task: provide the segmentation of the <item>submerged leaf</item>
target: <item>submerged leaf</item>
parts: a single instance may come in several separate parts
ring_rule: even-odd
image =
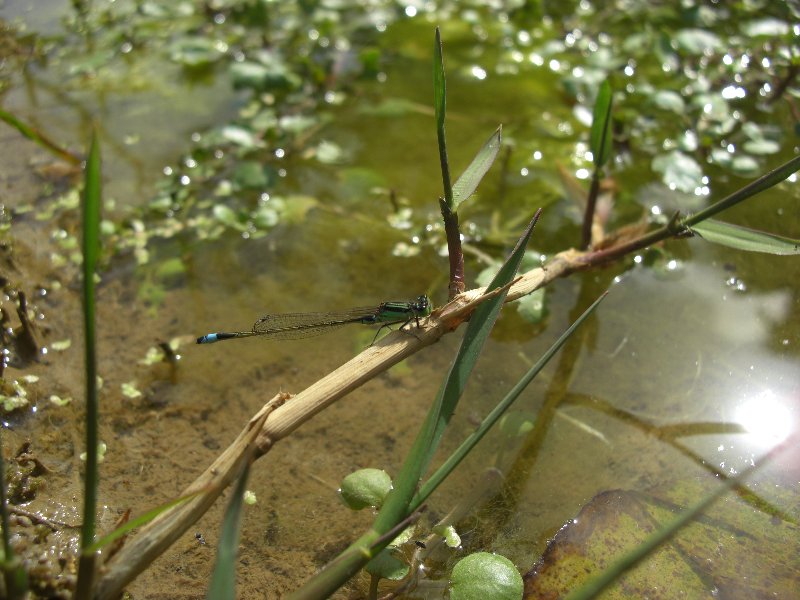
[[[673,112],[680,115],[683,115],[685,111],[685,103],[682,97],[676,92],[669,90],[659,90],[652,98],[654,103],[659,108]]]
[[[409,566],[394,556],[395,549],[386,548],[368,563],[365,568],[367,572],[376,577],[396,581],[403,579],[409,573]]]
[[[184,66],[194,68],[208,65],[220,59],[223,55],[224,46],[212,37],[202,37],[201,36],[184,38],[173,44],[170,50],[170,55],[172,60],[178,62]]]
[[[743,143],[743,149],[747,152],[760,155],[767,154],[773,154],[779,152],[780,146],[778,143],[772,140],[763,138],[759,139],[749,140]]]
[[[691,54],[702,54],[720,49],[723,45],[719,37],[710,31],[703,29],[684,29],[675,34],[674,41],[678,48],[683,50]]]
[[[520,315],[524,319],[529,323],[534,324],[541,322],[547,314],[545,298],[546,296],[545,292],[546,288],[543,287],[536,290],[530,294],[520,299],[517,303],[517,310]]]
[[[713,589],[719,598],[795,597],[798,543],[792,527],[739,502],[717,502],[708,518],[701,518],[684,527],[671,541],[659,547],[638,568],[628,571],[606,593],[609,598],[647,598],[654,589],[680,590],[684,597],[693,598],[708,597]],[[603,491],[585,505],[575,519],[570,519],[549,544],[544,555],[525,577],[525,599],[563,597],[609,566],[619,556],[647,540],[651,533],[672,522],[685,504],[694,502],[709,491],[693,480],[670,488],[668,497],[621,490]],[[708,481],[704,486],[721,484],[717,481]]]
[[[656,171],[661,173],[663,182],[672,190],[677,190],[688,193],[693,192],[695,188],[703,185],[702,181],[703,173],[699,164],[690,156],[678,151],[673,151],[655,157],[652,162],[652,168]]]

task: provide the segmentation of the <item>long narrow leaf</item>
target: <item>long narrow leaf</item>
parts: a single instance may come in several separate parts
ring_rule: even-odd
[[[505,300],[506,291],[481,303],[472,315],[457,355],[431,407],[399,474],[394,481],[394,488],[375,521],[375,530],[381,531],[390,527],[407,512],[409,503],[436,450],[447,425],[453,414],[468,379]],[[487,287],[487,291],[503,287],[512,281],[519,267],[526,247],[541,211],[539,209],[507,260]]]
[[[690,228],[703,221],[723,211],[728,209],[753,196],[782,182],[800,168],[800,155],[793,158],[742,188],[699,212],[689,216],[679,222],[679,227]]]
[[[607,161],[610,156],[612,147],[611,122],[612,96],[612,89],[607,79],[600,86],[594,106],[593,111],[593,118],[590,137],[590,146],[593,156],[593,161],[596,168],[601,168]]]
[[[597,299],[560,337],[537,362],[518,382],[487,416],[480,425],[436,471],[423,485],[412,501],[410,509],[415,511],[427,498],[470,452],[511,405],[584,321],[599,305],[606,296],[607,292]]]
[[[172,508],[201,494],[205,490],[199,490],[190,494],[171,500],[148,511],[137,517],[126,522],[107,535],[99,539],[84,551],[88,553],[93,553],[121,538],[132,530],[148,523],[164,512]]]
[[[399,474],[394,481],[394,486],[370,529],[305,585],[289,596],[291,600],[307,599],[328,597],[389,543],[384,535],[410,514],[408,507],[421,477],[428,465],[446,424],[452,416],[456,403],[503,303],[506,295],[505,291],[482,302],[472,315],[458,355],[409,452]],[[489,285],[489,289],[502,288],[512,281],[519,267],[525,248],[542,209],[539,209],[509,258]]]
[[[741,250],[779,255],[800,255],[800,240],[791,239],[711,219],[708,219],[690,228],[692,231],[707,241]]]
[[[81,600],[91,597],[97,561],[97,554],[86,551],[95,541],[97,493],[99,484],[98,435],[99,405],[97,390],[95,317],[95,273],[99,253],[101,194],[101,178],[99,142],[95,130],[93,134],[85,171],[85,181],[83,199],[83,302],[86,402],[86,460],[85,469],[83,519],[80,544],[81,548],[75,598]]]
[[[504,303],[507,290],[483,302],[475,311],[471,317],[457,355],[434,405],[440,405],[433,429],[433,434],[425,455],[421,457],[423,470],[418,475],[423,475],[456,408],[467,382]],[[505,286],[513,280],[519,268],[528,242],[541,213],[539,209],[507,260],[487,287],[488,292]]]
[[[458,179],[453,186],[453,199],[456,210],[460,204],[472,195],[487,172],[495,160],[501,146],[502,138],[502,126],[500,126],[488,139],[473,159],[471,163]]]
[[[599,575],[572,592],[567,596],[567,600],[588,600],[596,597],[628,570],[634,567],[660,546],[676,534],[678,530],[690,523],[713,503],[736,486],[740,484],[751,475],[779,453],[788,448],[796,446],[798,439],[797,434],[788,439],[780,445],[775,447],[753,466],[741,472],[738,476],[729,479],[694,505],[684,511],[676,518],[647,537],[645,541],[633,550],[620,558]]]
[[[0,119],[16,129],[21,134],[28,139],[39,145],[61,158],[75,165],[81,164],[82,159],[69,151],[61,147],[35,128],[23,122],[10,113],[0,108]]]
[[[222,526],[215,565],[207,595],[208,600],[235,600],[236,567],[243,501],[247,481],[249,473],[250,460],[246,460],[226,511]]]
[[[81,545],[82,549],[89,547],[94,541],[98,478],[98,426],[99,410],[97,392],[97,377],[95,339],[95,274],[99,251],[101,192],[100,150],[96,132],[94,131],[85,172],[85,183],[83,199],[83,306],[85,345],[86,411],[86,466],[83,521]]]

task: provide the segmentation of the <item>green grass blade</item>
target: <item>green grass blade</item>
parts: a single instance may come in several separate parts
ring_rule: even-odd
[[[164,512],[203,493],[203,489],[191,494],[174,499],[152,509],[137,517],[126,522],[107,535],[99,539],[85,550],[86,554],[96,552],[124,536],[134,529],[142,526],[148,523]]]
[[[703,210],[679,221],[678,228],[692,228],[697,224],[753,196],[782,182],[800,168],[800,156],[797,156],[733,193]]]
[[[379,531],[386,529],[406,514],[409,503],[438,446],[440,440],[454,412],[468,379],[505,300],[506,291],[481,303],[471,317],[458,353],[415,441],[394,483],[394,488],[376,519],[375,528]],[[516,274],[536,222],[542,210],[536,214],[509,257],[486,289],[490,290],[501,288],[511,282]]]
[[[222,529],[218,546],[216,562],[207,594],[207,598],[211,600],[235,600],[236,567],[243,500],[249,473],[250,461],[246,460],[243,469],[229,503],[222,525]]]
[[[398,475],[394,481],[394,488],[387,498],[370,530],[302,587],[288,597],[292,600],[302,600],[327,597],[365,565],[391,541],[384,535],[413,512],[408,508],[421,477],[429,464],[444,428],[451,417],[467,379],[505,299],[506,290],[480,304],[471,317],[459,353],[410,450]],[[487,289],[501,288],[512,281],[519,267],[527,244],[542,209],[539,209],[515,248]]]
[[[423,464],[427,467],[450,420],[473,369],[503,305],[507,294],[507,290],[480,304],[471,317],[460,348],[437,399],[440,405],[431,440],[425,456],[421,457]],[[541,213],[541,208],[534,217],[507,260],[487,287],[487,292],[507,285],[514,279],[521,263],[526,247]]]
[[[14,115],[0,108],[0,119],[19,131],[23,136],[51,152],[60,158],[76,165],[82,162],[81,158],[62,148],[38,130],[17,119]]]
[[[612,146],[611,123],[612,97],[612,91],[608,80],[605,80],[599,88],[593,110],[593,118],[590,136],[590,148],[592,152],[594,165],[598,169],[604,166],[611,154]]]
[[[489,414],[480,425],[436,471],[422,486],[412,501],[410,509],[415,511],[471,451],[518,397],[565,343],[574,332],[599,305],[606,296],[607,292],[599,297],[559,338],[536,363],[517,383]]]
[[[95,338],[95,274],[99,251],[101,191],[101,170],[99,142],[95,131],[92,137],[91,145],[85,172],[85,182],[83,198],[83,306],[85,345],[86,413],[86,469],[84,493],[84,506],[81,547],[86,550],[94,541],[98,478],[98,426],[99,410],[97,392],[97,376]]]
[[[753,466],[742,472],[739,476],[729,479],[690,508],[684,511],[675,519],[649,536],[643,543],[614,562],[603,572],[566,596],[566,600],[587,600],[596,597],[622,575],[635,566],[660,546],[671,538],[683,527],[689,524],[713,503],[747,478],[782,451],[796,445],[798,441],[798,436],[792,436],[780,445],[775,447]]]
[[[445,202],[451,213],[455,211],[452,186],[450,176],[446,145],[445,132],[446,97],[446,85],[443,59],[442,44],[440,30],[436,26],[435,35],[433,70],[434,100],[434,108],[439,152]]]
[[[502,138],[502,126],[500,126],[489,138],[475,156],[470,164],[453,186],[453,197],[454,205],[456,210],[461,203],[466,200],[474,193],[480,182],[494,162],[501,146]]]
[[[95,273],[99,253],[101,194],[101,167],[99,143],[95,130],[92,136],[91,146],[85,169],[85,177],[83,199],[83,306],[85,350],[86,408],[86,461],[85,466],[83,520],[81,532],[81,555],[79,561],[75,599],[91,598],[94,577],[96,570],[96,555],[86,551],[93,544],[96,526],[96,510],[99,474],[98,439],[99,402],[97,392],[97,379],[95,335]]]
[[[702,238],[710,242],[741,250],[778,255],[800,255],[800,240],[792,239],[711,219],[707,219],[691,228],[692,231]]]

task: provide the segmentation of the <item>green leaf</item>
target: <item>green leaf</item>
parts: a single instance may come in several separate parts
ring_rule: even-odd
[[[654,103],[658,108],[676,113],[677,114],[682,116],[685,112],[685,103],[682,97],[676,92],[669,90],[660,90],[653,95],[652,99]]]
[[[610,84],[607,79],[601,85],[598,91],[593,111],[593,118],[590,139],[590,145],[593,156],[594,163],[596,168],[601,168],[607,161],[610,156],[612,147],[611,123],[612,93]]]
[[[677,32],[674,37],[674,41],[678,48],[683,50],[691,54],[700,55],[710,51],[714,51],[723,48],[723,44],[719,37],[713,33],[703,29],[694,28],[690,29],[684,29]]]
[[[772,37],[777,37],[789,34],[790,30],[790,26],[786,21],[773,18],[764,18],[747,22],[741,25],[742,32],[748,37],[755,37],[759,36]]]
[[[678,190],[682,192],[691,193],[698,187],[703,185],[702,180],[703,175],[702,168],[692,157],[676,150],[656,156],[652,162],[652,169],[662,174],[662,181],[672,190]]]
[[[81,158],[60,147],[38,130],[17,119],[14,115],[0,108],[0,119],[16,129],[23,136],[53,153],[57,156],[73,164],[80,164]]]
[[[747,152],[760,155],[777,153],[780,149],[780,145],[775,141],[763,138],[759,138],[761,139],[749,140],[743,143],[743,149]]]
[[[754,157],[744,154],[740,154],[733,157],[728,167],[734,173],[742,177],[751,177],[757,175],[760,171],[760,166],[758,162]]]
[[[389,580],[398,581],[404,578],[409,573],[409,566],[394,556],[394,549],[387,548],[383,550],[365,566],[367,572],[374,576]]]
[[[235,489],[229,502],[221,528],[220,540],[218,545],[216,562],[207,594],[207,599],[220,600],[236,600],[235,588],[236,578],[236,559],[238,547],[243,502],[250,465],[249,458],[245,463]]]
[[[521,317],[529,323],[534,324],[541,322],[547,314],[547,309],[545,301],[545,288],[543,287],[536,290],[530,294],[520,299],[517,303],[517,310]]]
[[[778,255],[800,255],[800,240],[795,240],[711,219],[708,219],[690,228],[693,232],[702,238],[710,242],[741,250]]]
[[[257,138],[252,130],[236,125],[229,125],[222,128],[221,135],[226,141],[246,149],[251,149],[264,147],[263,141]]]
[[[502,556],[485,552],[478,552],[461,559],[454,567],[450,579],[450,600],[483,600],[489,598],[496,600],[520,600],[523,596],[523,580],[513,563],[508,559]]]
[[[272,90],[285,90],[297,88],[302,83],[300,77],[291,71],[283,59],[274,53],[265,52],[260,55],[260,62],[245,61],[233,63],[230,68],[231,77],[235,88],[248,88],[261,91]]]
[[[354,472],[348,475],[343,479],[339,490],[341,498],[348,507],[354,510],[359,510],[369,507],[380,507],[392,488],[392,481],[390,477],[384,470],[373,468],[365,468]]]
[[[423,464],[428,464],[465,388],[467,381],[499,314],[507,294],[507,290],[481,303],[471,317],[457,356],[439,393],[441,400],[441,410],[435,426],[435,432]],[[518,271],[524,252],[540,213],[541,209],[536,214],[509,257],[487,287],[487,291],[501,288],[511,282]]]
[[[96,129],[92,135],[91,145],[85,169],[85,181],[83,199],[83,299],[85,370],[86,390],[86,446],[88,455],[85,467],[86,471],[84,485],[84,519],[81,538],[81,548],[85,549],[94,542],[98,479],[99,478],[97,453],[98,439],[99,403],[97,392],[96,340],[95,329],[95,276],[100,247],[101,195],[101,157]]]
[[[541,371],[574,332],[599,305],[607,294],[603,294],[576,320],[542,356],[537,362],[515,385],[508,393],[492,410],[481,423],[442,464],[420,488],[413,500],[410,509],[417,509],[467,455],[489,430],[503,415],[529,384]]]
[[[453,186],[453,197],[454,205],[456,209],[460,204],[471,196],[495,160],[500,148],[502,140],[502,126],[500,126],[487,140],[472,161]]]
[[[384,503],[373,527],[376,532],[386,532],[407,516],[407,510],[412,497],[417,490],[420,479],[426,470],[437,448],[442,435],[455,410],[467,381],[501,309],[507,294],[505,290],[495,296],[487,299],[479,305],[470,318],[461,346],[414,442],[394,483],[395,487]],[[536,214],[509,257],[487,289],[491,290],[501,288],[513,280],[541,210]]]
[[[172,60],[178,62],[186,67],[195,68],[211,64],[219,60],[223,55],[220,43],[212,37],[190,36],[179,40],[170,47],[170,56]]]
[[[270,175],[263,165],[255,161],[244,161],[237,165],[232,176],[233,181],[241,188],[246,189],[262,189],[268,186],[271,181]]]

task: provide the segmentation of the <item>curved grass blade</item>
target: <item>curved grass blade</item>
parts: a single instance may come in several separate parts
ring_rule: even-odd
[[[46,149],[60,158],[75,165],[79,165],[82,162],[82,158],[61,147],[39,131],[23,122],[10,113],[0,108],[0,119],[16,129],[21,134],[28,139]]]
[[[599,305],[609,292],[605,292],[571,325],[537,362],[518,382],[486,417],[480,425],[436,471],[422,486],[412,501],[411,508],[413,510],[423,503],[428,497],[468,454],[505,412],[584,321]]]
[[[235,588],[236,578],[236,560],[238,548],[243,500],[250,467],[250,460],[246,460],[226,511],[222,526],[215,565],[207,595],[208,600],[236,600]]]
[[[503,304],[507,289],[480,304],[471,317],[458,354],[406,458],[399,474],[394,481],[394,486],[370,529],[314,577],[288,597],[294,600],[328,597],[346,581],[356,573],[391,541],[384,535],[410,514],[409,506],[418,484],[428,465],[446,425],[450,419],[467,380]],[[511,283],[521,263],[525,248],[540,214],[541,208],[536,214],[507,261],[501,268],[487,289],[491,290],[504,287]],[[382,536],[385,541],[378,543]]]
[[[691,227],[691,231],[707,241],[740,250],[778,255],[800,255],[800,240],[792,239],[711,219],[707,220]]]
[[[203,493],[205,490],[199,490],[190,494],[169,501],[148,511],[134,519],[128,521],[107,535],[101,538],[84,550],[87,553],[94,553],[124,536],[134,529],[142,526],[148,523],[164,512]]]
[[[411,459],[420,467],[413,482],[413,488],[417,486],[420,478],[424,473],[454,412],[468,380],[505,301],[507,289],[481,303],[471,316],[459,350],[446,379],[428,415],[430,423],[426,422],[426,427],[432,427],[430,440],[421,444],[426,446],[422,454]],[[511,254],[486,289],[487,292],[506,286],[512,282],[519,268],[534,227],[541,213],[539,208]],[[394,482],[396,488],[400,486],[402,472]]]
[[[475,191],[480,182],[487,172],[495,160],[501,146],[502,138],[502,124],[487,140],[468,166],[458,179],[453,186],[453,197],[454,207],[456,210],[461,203],[469,198]]]
[[[677,222],[678,228],[692,228],[697,224],[723,211],[728,209],[753,196],[778,184],[800,169],[800,155],[795,157],[755,180],[749,184],[710,206]]]

